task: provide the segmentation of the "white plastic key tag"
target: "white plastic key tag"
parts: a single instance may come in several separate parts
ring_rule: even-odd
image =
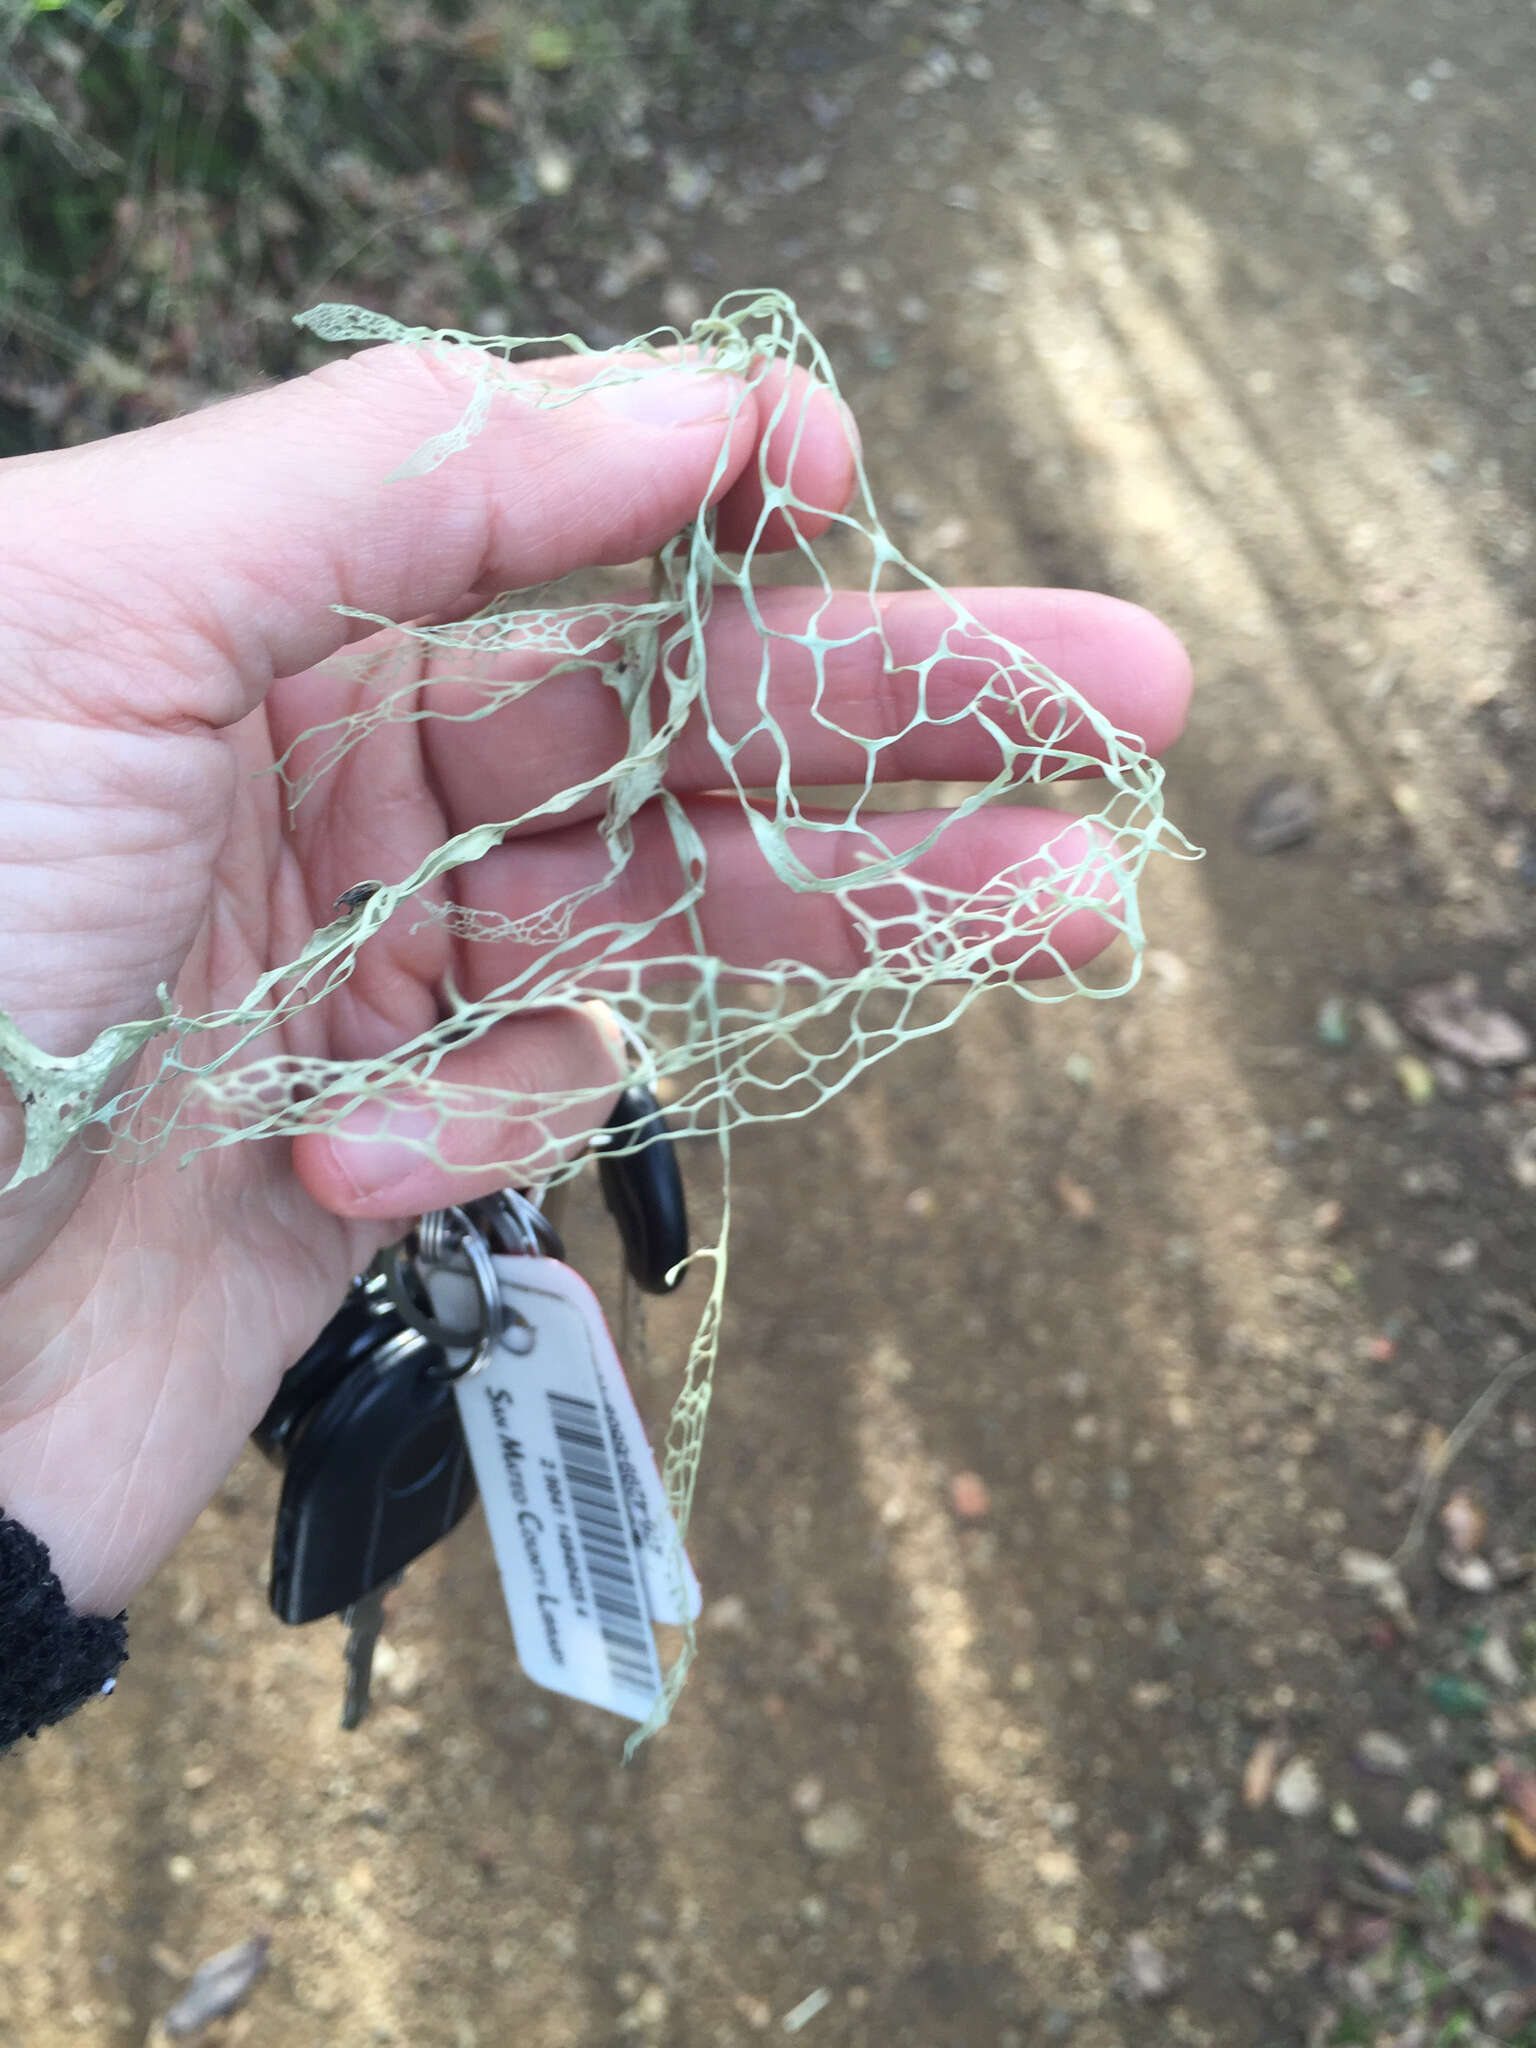
[[[695,1618],[700,1592],[679,1540],[649,1445],[595,1295],[569,1266],[540,1256],[498,1255],[493,1259],[506,1325],[485,1367],[455,1382],[457,1398],[486,1513],[520,1662],[534,1682],[641,1722],[648,1717],[662,1684],[652,1623]],[[436,1272],[428,1280],[436,1311],[446,1320],[467,1319],[468,1282],[452,1272]]]

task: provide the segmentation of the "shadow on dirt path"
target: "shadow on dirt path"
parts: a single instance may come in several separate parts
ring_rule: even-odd
[[[1413,1784],[1449,1790],[1489,1738],[1428,1714],[1415,1652],[1339,1582],[1343,1547],[1392,1548],[1423,1427],[1448,1426],[1517,1346],[1531,1303],[1531,1211],[1507,1160],[1536,1113],[1525,1081],[1442,1069],[1431,1102],[1405,1101],[1381,1032],[1330,1053],[1314,1034],[1326,998],[1392,1003],[1413,980],[1466,967],[1528,1017],[1534,1007],[1530,506],[1536,447],[1529,341],[1536,17],[1514,0],[1376,7],[1052,0],[1052,5],[873,9],[862,36],[830,26],[800,78],[751,86],[736,134],[689,143],[711,197],[693,216],[637,199],[626,231],[661,237],[674,270],[586,323],[601,338],[748,281],[787,284],[847,375],[877,492],[911,553],[954,579],[1093,584],[1152,604],[1186,635],[1204,688],[1172,770],[1172,811],[1211,856],[1153,881],[1149,973],[1124,1001],[1042,1012],[999,1001],[873,1072],[818,1119],[743,1141],[733,1289],[693,1545],[708,1594],[701,1658],[672,1730],[623,1772],[611,1722],[537,1698],[515,1674],[478,1522],[412,1574],[397,1600],[373,1719],[342,1737],[336,1632],[281,1636],[260,1609],[271,1478],[247,1464],[136,1614],[135,1658],[116,1704],[42,1743],[6,1776],[0,2020],[24,2048],[141,2041],[176,1968],[266,1925],[276,1962],[230,2042],[555,2047],[749,2042],[824,1988],[806,2034],[829,2048],[1300,2042],[1317,2000],[1315,1910],[1345,1849],[1328,1824],[1340,1800],[1384,1847],[1412,1850],[1401,1785],[1362,1782],[1349,1757],[1363,1727],[1395,1728],[1414,1754]],[[1234,850],[1233,820],[1252,786],[1278,771],[1318,776],[1328,810],[1308,847],[1267,861]],[[1530,1541],[1529,1399],[1466,1467],[1509,1542]],[[1300,1819],[1243,1805],[1244,1763],[1274,1733],[1312,1769],[1318,1796]],[[644,1403],[663,1415],[686,1317],[657,1314]],[[986,1513],[955,1514],[959,1473],[985,1482]],[[1431,1629],[1464,1597],[1433,1585],[1419,1597]],[[1518,1592],[1478,1611],[1517,1631]],[[605,1224],[589,1213],[577,1236],[601,1258]]]

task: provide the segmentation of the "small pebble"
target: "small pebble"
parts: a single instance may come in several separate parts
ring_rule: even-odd
[[[990,1492],[984,1480],[974,1471],[963,1471],[953,1475],[950,1484],[951,1507],[960,1521],[978,1521],[986,1518],[990,1510]]]
[[[1511,1014],[1480,1002],[1476,981],[1468,975],[1450,981],[1422,986],[1410,992],[1404,1003],[1403,1016],[1414,1033],[1453,1058],[1480,1067],[1516,1066],[1531,1056],[1532,1035]]]
[[[1466,1797],[1478,1804],[1487,1804],[1497,1795],[1499,1788],[1499,1772],[1493,1764],[1484,1764],[1475,1767],[1467,1773],[1464,1783]]]
[[[1168,1998],[1177,1986],[1177,1975],[1164,1953],[1148,1934],[1138,1931],[1129,1937],[1126,1945],[1123,1987],[1129,1997],[1142,2002],[1155,2003]]]
[[[1404,1808],[1404,1821],[1410,1827],[1419,1831],[1427,1831],[1435,1826],[1439,1818],[1443,1803],[1438,1793],[1427,1787],[1421,1787],[1412,1793]]]
[[[1487,1845],[1487,1830],[1481,1818],[1472,1814],[1459,1814],[1447,1822],[1444,1832],[1446,1844],[1452,1854],[1465,1863],[1475,1865],[1482,1861]]]
[[[1524,1673],[1505,1636],[1495,1630],[1485,1637],[1478,1649],[1478,1661],[1485,1674],[1497,1684],[1513,1692],[1524,1686]]]
[[[1411,1753],[1406,1744],[1386,1731],[1370,1730],[1361,1735],[1355,1746],[1355,1757],[1361,1768],[1374,1775],[1389,1777],[1406,1776],[1411,1765]]]
[[[1372,1049],[1386,1057],[1395,1057],[1405,1050],[1406,1042],[1403,1032],[1387,1010],[1377,1002],[1366,1000],[1357,1004],[1355,1015],[1363,1034]]]
[[[1323,1787],[1315,1766],[1305,1757],[1295,1757],[1281,1770],[1275,1782],[1272,1800],[1277,1809],[1292,1819],[1305,1819],[1316,1813],[1323,1801]]]
[[[1434,1074],[1426,1062],[1414,1055],[1404,1054],[1396,1060],[1394,1069],[1400,1090],[1411,1106],[1422,1107],[1433,1101],[1437,1092]]]
[[[802,1840],[815,1855],[836,1858],[852,1855],[863,1847],[865,1839],[864,1825],[855,1809],[847,1802],[836,1802],[807,1819],[802,1830]]]
[[[164,2032],[172,2039],[191,2037],[239,2007],[265,1968],[270,1944],[268,1936],[258,1935],[236,1946],[221,1952],[199,1966],[188,1985],[162,2022]]]
[[[1324,1000],[1317,1013],[1316,1032],[1320,1043],[1331,1050],[1345,1050],[1350,1043],[1351,1027],[1348,1005],[1342,997],[1335,996]]]
[[[1325,802],[1319,785],[1305,778],[1282,776],[1269,779],[1250,794],[1237,823],[1237,840],[1243,850],[1256,855],[1267,855],[1300,846],[1312,838],[1322,822]]]
[[[808,1817],[818,1812],[824,1803],[824,1784],[818,1776],[810,1775],[799,1780],[791,1790],[790,1803],[794,1811],[804,1817]]]

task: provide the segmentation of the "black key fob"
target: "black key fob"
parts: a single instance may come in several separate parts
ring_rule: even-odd
[[[276,1523],[269,1594],[274,1614],[294,1625],[342,1612],[397,1575],[456,1526],[476,1498],[476,1486],[452,1385],[439,1374],[444,1354],[413,1329],[388,1327],[376,1314],[368,1338],[358,1343],[349,1369],[290,1424],[284,1440],[285,1470]]]
[[[669,1281],[668,1274],[690,1251],[685,1192],[670,1130],[650,1089],[633,1085],[624,1091],[605,1128],[628,1145],[639,1142],[643,1147],[616,1157],[599,1149],[598,1168],[603,1199],[621,1235],[628,1271],[638,1287],[651,1294],[667,1294],[682,1278]]]
[[[303,1355],[286,1371],[264,1416],[252,1432],[252,1439],[270,1459],[282,1463],[290,1440],[311,1409],[347,1376],[374,1343],[407,1327],[374,1286],[355,1282],[343,1303]]]

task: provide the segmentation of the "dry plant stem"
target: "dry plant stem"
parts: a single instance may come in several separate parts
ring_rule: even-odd
[[[1492,1415],[1513,1387],[1536,1371],[1536,1353],[1527,1353],[1502,1369],[1465,1412],[1431,1462],[1422,1479],[1408,1530],[1388,1562],[1398,1571],[1415,1556],[1424,1539],[1444,1476],[1452,1463]]]

